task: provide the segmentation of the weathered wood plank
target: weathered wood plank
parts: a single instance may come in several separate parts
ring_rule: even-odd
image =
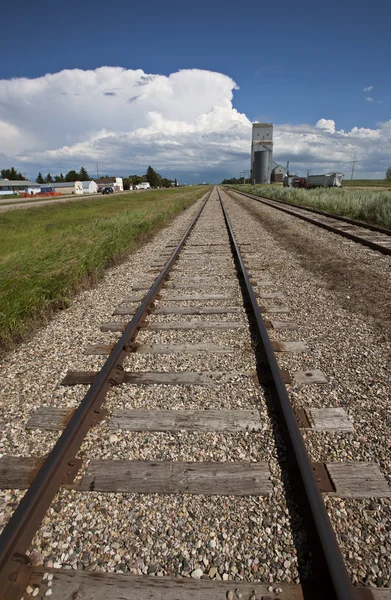
[[[348,415],[344,409],[339,407],[334,408],[307,409],[307,415],[311,424],[311,429],[317,431],[354,431],[353,423],[351,421]]]
[[[201,292],[216,288],[223,290],[230,290],[238,287],[238,282],[234,281],[228,282],[215,281],[205,282],[206,281],[198,283],[171,282],[164,286],[164,290],[172,289],[181,290],[197,290]],[[133,286],[133,291],[148,291],[151,286],[141,285]]]
[[[209,266],[210,262],[212,258],[205,256],[199,259],[183,258],[180,257],[175,264],[181,268],[184,267],[192,267],[194,266],[198,268],[206,266]],[[228,267],[234,264],[233,259],[213,257],[213,265],[216,266]],[[155,267],[162,269],[166,265],[167,261],[163,262],[153,262],[150,266]]]
[[[298,325],[296,323],[288,321],[283,321],[271,320],[270,323],[274,330],[275,329],[281,329],[294,330],[298,329]]]
[[[235,273],[233,265],[231,268],[220,266],[218,268],[218,274],[215,267],[208,264],[204,266],[193,265],[179,265],[174,265],[174,266],[170,274],[174,277],[180,276],[195,275],[209,276],[211,277],[216,275],[216,273],[220,277],[232,278]]]
[[[101,492],[123,492],[145,494],[159,493],[164,494],[228,495],[243,496],[269,495],[272,490],[269,468],[266,462],[186,462],[168,461],[154,462],[150,461],[104,460],[92,460],[89,464],[87,471],[79,483],[78,489],[84,491],[91,490]]]
[[[112,314],[114,315],[112,316],[121,315],[133,315],[136,313],[136,309],[132,307],[124,305],[122,307],[122,305],[118,307],[117,307]]]
[[[213,343],[202,343],[198,344],[145,344],[139,345],[135,351],[138,353],[159,354],[196,354],[200,353],[217,354],[229,354],[235,351],[231,348],[224,347]]]
[[[210,281],[209,282],[203,281],[198,283],[174,282],[168,284],[164,289],[181,289],[198,290],[202,292],[209,289],[218,288],[224,291],[225,289],[230,290],[234,288],[238,288],[239,284],[238,281],[218,281]]]
[[[259,306],[261,312],[274,313],[272,314],[288,313],[291,311],[290,310],[287,306],[271,305],[267,307],[261,306]]]
[[[176,314],[181,315],[199,315],[222,314],[237,314],[243,312],[243,308],[239,307],[219,307],[208,306],[204,307],[159,307],[152,313],[158,315],[172,315]]]
[[[175,273],[175,278],[172,276],[170,280],[177,283],[179,282],[194,283],[206,283],[210,281],[216,281],[216,277],[220,281],[224,282],[225,281],[231,281],[233,277],[233,273],[229,276],[222,276],[219,272],[218,274],[200,275],[182,275],[179,273]],[[175,281],[178,279],[179,281]]]
[[[134,345],[129,349],[129,353],[134,352],[138,353],[159,354],[195,354],[199,353],[222,354],[234,353],[233,349],[217,345],[217,344],[207,342],[202,344],[142,344],[138,346]],[[109,355],[115,345],[113,344],[106,345],[100,344],[95,346],[91,345],[87,346],[85,353],[89,355]]]
[[[328,382],[324,374],[319,370],[308,370],[304,371],[298,371],[293,374],[293,378],[296,383],[305,384],[324,384]]]
[[[257,279],[252,282],[252,284],[256,287],[269,287],[275,285],[275,282],[269,280],[263,279]]]
[[[100,328],[101,332],[123,332],[126,328],[126,327],[129,322],[129,320],[127,321],[121,321],[107,322],[102,324]]]
[[[185,371],[181,372],[125,372],[124,375],[123,383],[133,384],[152,385],[215,385],[221,383],[233,383],[238,382],[238,379],[243,377],[255,380],[256,374],[250,371],[246,372],[238,372],[234,371],[226,372],[194,372]],[[88,385],[92,383],[97,375],[97,371],[69,371],[62,382],[62,385]]]
[[[115,345],[116,344],[99,344],[95,345],[88,345],[85,350],[85,354],[88,355],[106,355],[110,354],[113,349]]]
[[[152,331],[187,330],[226,330],[241,329],[247,326],[246,323],[235,321],[207,321],[203,322],[179,321],[174,321],[170,322],[154,322],[148,324],[148,329]]]
[[[227,246],[228,240],[229,239],[215,238],[214,237],[215,241],[213,242],[202,243],[198,243],[192,242],[193,243],[186,242],[186,248],[191,248],[193,247],[198,248],[202,248],[206,247],[207,248],[217,246]],[[246,243],[242,245],[251,245]]]
[[[327,468],[335,487],[336,491],[328,495],[343,498],[352,498],[391,497],[391,491],[385,479],[376,463],[362,462],[342,462],[340,463],[326,463]]]
[[[107,492],[158,493],[175,493],[237,495],[261,495],[270,493],[272,488],[269,478],[269,471],[266,463],[234,463],[228,462],[218,463],[193,462],[185,463],[169,461],[158,462],[130,461],[110,461],[96,460],[91,462],[86,474],[80,483],[67,483],[68,488],[79,490],[93,490]],[[331,496],[342,498],[391,498],[391,489],[376,463],[360,462],[344,462],[340,463],[327,463],[326,466],[335,487],[336,492],[326,492]],[[0,460],[0,489],[25,489],[31,484],[45,457],[20,457],[2,456]]]
[[[173,321],[171,322],[154,322],[146,323],[146,328],[152,331],[187,330],[224,330],[241,329],[247,326],[247,324],[243,322],[233,321],[215,321],[201,322],[179,321]],[[102,332],[124,332],[129,321],[116,321],[102,324],[101,329]],[[284,327],[279,327],[280,329]]]
[[[182,295],[175,295],[165,296],[161,299],[165,302],[172,301],[191,301],[214,300],[229,300],[233,297],[231,295],[221,294],[186,294]]]
[[[191,255],[186,253],[179,257],[181,262],[208,262],[211,260],[211,256],[208,256],[208,253],[200,254],[195,254]],[[229,263],[233,262],[233,258],[232,254],[221,254],[223,253],[218,254],[213,252],[214,253],[210,253],[213,257],[213,262],[218,264],[223,263],[229,262]]]
[[[53,574],[51,600],[103,600],[227,600],[231,591],[235,598],[242,598],[248,600],[253,597],[252,593],[255,592],[257,598],[264,598],[275,597],[269,593],[270,583],[236,581],[196,580],[189,578],[180,578],[145,576],[126,575],[115,573],[108,573],[90,572],[79,570],[56,570],[45,567],[41,568],[42,572]],[[316,593],[308,597],[308,591],[304,595],[303,588],[299,585],[282,583],[277,585],[283,592],[274,598],[282,598],[286,600],[303,600],[307,597],[316,598]],[[383,597],[377,596],[378,590],[371,588],[376,600],[390,600],[391,594]]]
[[[30,418],[26,425],[26,429],[62,430],[66,425],[74,413],[74,409],[70,408],[52,407],[38,407],[35,411],[30,417]]]
[[[256,294],[258,298],[267,299],[282,299],[283,297],[281,293],[279,292],[260,292]]]
[[[252,430],[262,430],[266,427],[261,424],[258,411],[242,410],[188,410],[184,411],[156,410],[116,410],[108,423],[108,427],[126,430],[143,431],[166,431],[187,429],[192,430],[219,431],[233,432],[245,429]],[[353,425],[343,409],[324,408],[326,409],[307,409],[306,413],[313,431],[353,431]],[[74,413],[74,409],[57,407],[39,407],[31,416],[25,429],[56,430],[62,430]],[[335,413],[336,410],[340,411],[338,417]]]
[[[143,301],[145,296],[146,295],[137,295],[139,296],[132,295],[128,295],[130,296],[126,296],[123,300],[123,303],[133,303],[131,302],[139,303]]]
[[[43,458],[35,457],[22,457],[2,456],[0,459],[0,489],[27,489],[32,482],[37,471],[43,462]]]
[[[230,433],[245,431],[259,431],[264,428],[258,411],[254,410],[115,410],[108,424],[109,428],[132,431],[208,431],[213,432],[220,431]]]
[[[301,341],[290,341],[286,342],[282,341],[272,341],[271,343],[272,347],[275,352],[297,352],[304,353],[309,352],[309,349],[305,343]]]

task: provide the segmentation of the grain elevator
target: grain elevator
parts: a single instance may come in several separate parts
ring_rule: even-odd
[[[270,184],[271,180],[273,145],[273,123],[259,123],[255,122],[252,127],[251,163],[252,182],[256,184]]]

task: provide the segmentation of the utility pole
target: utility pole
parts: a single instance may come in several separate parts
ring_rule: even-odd
[[[99,176],[98,163],[96,165],[97,173],[97,177],[99,180]]]
[[[357,163],[358,161],[356,160],[351,161],[352,163],[352,169],[351,176],[351,180],[353,180],[354,170],[356,161]]]

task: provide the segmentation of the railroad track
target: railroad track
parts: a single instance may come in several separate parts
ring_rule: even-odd
[[[267,197],[262,197],[236,190],[232,190],[237,194],[251,199],[313,224],[382,253],[382,254],[391,255],[391,230],[371,224],[367,224],[356,220],[307,207],[301,206],[296,206],[280,200]]]
[[[325,385],[326,375],[313,369],[288,373],[279,368],[275,353],[306,351],[305,342],[270,342],[268,331],[294,330],[295,323],[285,319],[286,310],[278,292],[269,291],[271,282],[264,277],[264,266],[252,252],[251,243],[238,243],[229,216],[227,197],[216,188],[210,193],[179,241],[167,248],[167,253],[152,265],[145,282],[133,287],[132,293],[114,310],[115,320],[102,325],[102,332],[121,332],[117,342],[88,346],[87,353],[95,357],[108,356],[100,371],[69,371],[61,384],[65,386],[90,386],[76,410],[63,408],[38,408],[26,426],[31,430],[63,430],[61,435],[42,465],[42,459],[5,456],[0,461],[1,489],[28,489],[0,538],[0,594],[7,600],[29,596],[54,598],[390,598],[387,591],[352,586],[322,499],[322,492],[334,497],[389,497],[390,491],[376,464],[348,463],[313,464],[308,458],[300,429],[351,430],[351,424],[344,411],[293,409],[285,386]],[[102,503],[104,494],[121,494],[121,503],[130,503],[124,511],[133,514],[134,504],[156,493],[160,519],[177,496],[201,498],[201,504],[191,505],[195,522],[209,496],[215,499],[207,506],[227,512],[226,528],[210,538],[203,562],[192,554],[200,542],[190,542],[191,551],[180,556],[181,569],[188,577],[140,577],[136,567],[134,575],[36,566],[28,554],[33,539],[60,489],[70,490],[67,502],[77,502],[75,495],[94,496]],[[216,548],[224,542],[232,511],[236,525],[240,529],[240,511],[249,510],[257,523],[257,510],[274,512],[274,503],[281,500],[283,508],[279,514],[288,529],[288,513],[293,527],[292,555],[277,550],[275,562],[288,569],[294,564],[291,583],[274,583],[279,569],[272,578],[257,576],[259,560],[251,562],[251,573],[235,564],[221,564]],[[126,460],[118,455],[125,452],[130,434],[141,447],[147,435],[160,445],[163,460]],[[193,441],[192,456],[187,451],[187,460],[164,460],[165,445],[162,435],[173,436],[180,447],[181,436],[188,435]],[[110,458],[96,456],[101,437],[93,433],[106,423],[110,446],[121,444],[125,451],[110,450]],[[140,396],[141,408],[110,408],[121,403],[121,393]],[[223,460],[207,460],[208,452],[198,451],[197,440],[211,443],[211,457],[219,454]],[[269,456],[269,450],[261,447],[266,439],[274,439],[276,456]],[[266,540],[275,525],[265,518]],[[53,529],[39,532],[42,538],[53,537]],[[225,450],[218,450],[226,437],[232,439]],[[68,534],[72,538],[73,532],[65,531],[65,538],[52,540],[63,545]],[[289,501],[285,505],[280,492],[284,489]],[[172,398],[160,390],[172,388]],[[307,547],[305,559],[297,553]],[[279,468],[272,465],[278,457]],[[184,564],[193,562],[191,570]],[[175,531],[168,535],[174,541]],[[121,522],[118,527],[126,535]],[[209,578],[198,580],[205,573]]]

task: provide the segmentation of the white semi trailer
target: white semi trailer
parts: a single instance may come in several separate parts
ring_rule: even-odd
[[[340,173],[329,173],[324,175],[308,175],[306,179],[307,183],[306,188],[318,187],[341,187],[344,174]]]
[[[287,175],[283,178],[283,183],[284,187],[291,187],[306,188],[308,189],[318,187],[341,187],[344,175],[341,173],[329,173],[324,175],[309,175],[306,177],[294,177]]]

